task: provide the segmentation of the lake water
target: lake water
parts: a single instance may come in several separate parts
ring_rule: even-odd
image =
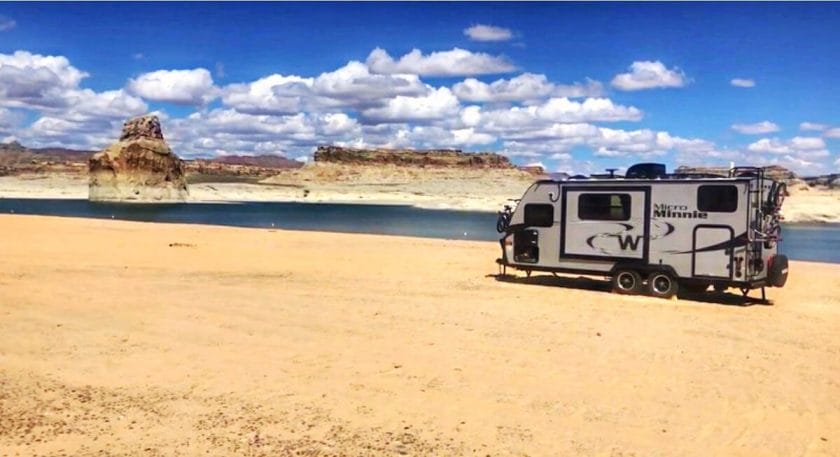
[[[277,202],[157,204],[94,203],[86,200],[12,199],[0,199],[0,213],[8,213],[114,219],[150,222],[189,223],[249,227],[272,228],[412,236],[433,238],[496,241],[499,236],[495,229],[496,215],[492,213],[446,210],[431,210],[405,206],[348,204],[285,203]],[[840,263],[840,225],[796,225],[788,224],[783,226],[781,251],[793,259]]]

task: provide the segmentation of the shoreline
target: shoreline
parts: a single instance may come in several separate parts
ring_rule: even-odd
[[[528,184],[517,185],[507,181],[504,188],[496,189],[505,193],[488,194],[475,189],[495,188],[499,184],[495,181],[484,182],[469,179],[453,180],[445,184],[439,182],[424,188],[422,181],[405,188],[401,185],[383,184],[355,184],[346,182],[327,184],[305,183],[309,187],[288,184],[283,180],[271,178],[264,183],[203,182],[190,185],[189,196],[185,203],[273,202],[284,203],[324,203],[410,206],[424,209],[439,210],[470,211],[494,214],[522,195]],[[15,198],[87,200],[88,196],[87,176],[68,174],[0,176],[0,198]],[[783,222],[789,224],[840,224],[840,191],[812,190],[798,190],[787,198],[782,210]]]
[[[379,200],[337,200],[302,199],[278,199],[246,200],[224,199],[215,200],[211,199],[206,200],[192,199],[185,201],[157,202],[151,201],[95,201],[91,203],[126,205],[160,205],[223,204],[282,203],[310,204],[314,205],[323,204],[408,207],[427,210],[450,211],[489,214],[495,214],[500,210],[478,209],[473,209],[458,207],[444,207],[397,201]],[[781,225],[802,227],[811,226],[817,227],[828,226],[840,226],[840,216],[836,219],[806,219],[794,220],[784,219]],[[0,195],[0,200],[51,200],[90,201],[86,197],[59,195],[45,197],[39,196],[12,196]]]

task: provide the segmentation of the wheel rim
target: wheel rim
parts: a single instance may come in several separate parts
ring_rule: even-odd
[[[671,279],[664,275],[659,275],[654,277],[652,281],[652,287],[654,291],[661,294],[666,293],[670,290],[671,286]]]
[[[636,281],[632,274],[624,272],[626,273],[620,273],[618,277],[618,283],[619,287],[623,290],[632,290],[636,285]]]

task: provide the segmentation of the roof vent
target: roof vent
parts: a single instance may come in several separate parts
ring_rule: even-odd
[[[666,168],[665,164],[657,163],[639,163],[628,168],[625,177],[629,179],[654,179],[666,177]]]

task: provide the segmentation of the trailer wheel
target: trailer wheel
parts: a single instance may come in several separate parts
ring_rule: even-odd
[[[667,272],[653,272],[648,278],[648,293],[652,296],[660,298],[670,298],[676,294],[679,288],[678,284]]]
[[[642,278],[638,272],[631,270],[618,270],[612,277],[612,289],[615,293],[628,295],[637,294],[642,290]]]

